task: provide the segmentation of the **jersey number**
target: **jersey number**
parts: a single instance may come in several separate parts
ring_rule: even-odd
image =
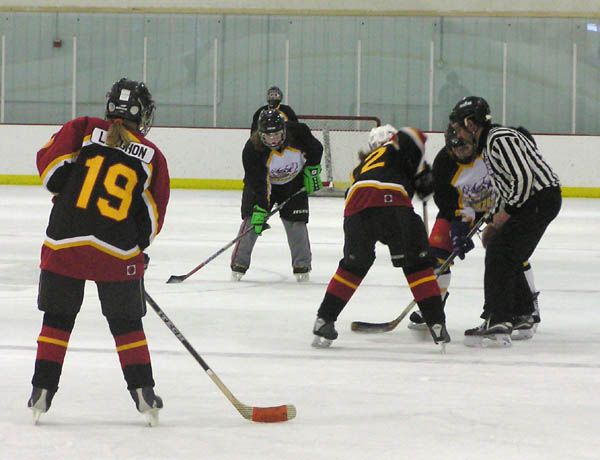
[[[137,175],[135,171],[124,164],[118,163],[108,167],[103,183],[105,192],[111,197],[119,200],[118,206],[114,207],[108,199],[101,197],[97,199],[96,204],[101,215],[119,221],[126,219],[133,199],[132,193],[138,181]],[[85,164],[87,171],[76,205],[78,208],[87,209],[92,193],[102,169],[105,158],[99,155],[88,159]],[[119,178],[124,178],[118,183]]]
[[[387,148],[384,146],[373,151],[365,160],[364,166],[361,169],[361,174],[373,169],[385,166],[385,161],[376,162],[385,152]]]

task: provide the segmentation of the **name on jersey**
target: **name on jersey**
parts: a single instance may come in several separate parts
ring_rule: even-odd
[[[122,146],[124,145],[114,147],[128,155],[137,158],[146,163],[151,163],[155,150],[151,147],[140,143],[132,142],[127,146]],[[91,138],[91,142],[104,146],[106,146],[107,131],[98,128],[94,128]]]

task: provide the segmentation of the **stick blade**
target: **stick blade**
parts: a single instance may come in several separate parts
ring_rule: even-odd
[[[186,278],[186,275],[171,275],[169,279],[165,282],[168,284],[172,284],[179,283],[183,282]]]
[[[252,421],[262,423],[273,423],[289,421],[296,417],[296,409],[294,405],[280,405],[282,406],[270,407],[252,407]]]
[[[388,332],[394,329],[397,324],[395,321],[383,323],[371,323],[359,321],[355,321],[351,323],[351,330],[358,333],[363,333],[370,334]]]

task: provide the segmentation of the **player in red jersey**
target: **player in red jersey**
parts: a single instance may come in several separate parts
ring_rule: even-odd
[[[66,123],[37,154],[37,167],[44,186],[53,194],[53,205],[41,253],[38,307],[44,313],[42,329],[39,335],[32,394],[28,404],[34,413],[34,422],[49,408],[57,390],[70,335],[83,300],[85,281],[90,280],[96,283],[102,310],[114,338],[125,380],[138,410],[147,415],[151,424],[158,421],[157,412],[164,403],[153,391],[154,383],[150,357],[141,319],[146,311],[143,283],[144,269],[144,251],[162,228],[170,192],[167,162],[158,147],[144,137],[152,125],[155,108],[151,95],[144,83],[123,78],[114,84],[107,95],[106,118],[80,117]]]
[[[369,136],[370,153],[363,157],[353,173],[353,183],[347,192],[344,211],[344,254],[334,275],[329,284],[319,309],[313,330],[315,347],[328,347],[338,336],[333,324],[368,272],[375,259],[375,246],[378,241],[388,246],[393,266],[402,268],[411,289],[435,343],[445,344],[451,340],[446,328],[445,319],[440,292],[433,269],[434,262],[431,256],[424,224],[413,208],[412,199],[415,192],[422,197],[433,192],[433,180],[429,166],[423,160],[425,136],[419,129],[407,127],[396,130],[391,124],[372,129]]]

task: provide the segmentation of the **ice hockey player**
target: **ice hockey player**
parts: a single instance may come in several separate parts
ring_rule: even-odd
[[[482,232],[482,243],[486,248],[484,282],[484,310],[481,316],[484,320],[482,325],[465,331],[465,345],[470,346],[494,346],[507,347],[511,345],[511,334],[514,329],[532,328],[534,324],[534,307],[532,295],[523,272],[522,262],[530,258],[549,224],[558,214],[562,202],[559,178],[541,155],[532,139],[517,129],[492,124],[489,105],[482,97],[470,96],[459,100],[450,115],[450,121],[459,139],[474,146],[477,153],[481,152],[498,196],[493,211],[493,220]]]
[[[434,189],[434,200],[439,210],[429,240],[432,253],[436,259],[436,269],[440,267],[454,250],[462,261],[467,253],[474,248],[474,242],[466,237],[475,222],[479,221],[495,204],[496,194],[481,153],[476,153],[474,146],[458,138],[453,127],[449,125],[445,133],[445,145],[436,156],[433,165]],[[537,298],[539,293],[536,289],[532,269],[528,261],[522,263],[525,276],[534,300],[535,310],[533,316],[535,326],[540,322],[539,308]],[[451,274],[449,270],[438,276],[438,282],[444,301],[448,298]],[[523,329],[513,328],[512,338],[519,340],[532,338],[535,328],[523,323]],[[419,311],[411,313],[409,328],[416,330],[427,329]],[[530,133],[521,127],[517,129],[533,140]]]
[[[291,254],[293,274],[299,282],[308,281],[311,269],[312,257],[307,226],[309,219],[308,195],[322,188],[320,163],[323,151],[322,145],[312,134],[308,126],[302,123],[286,122],[275,108],[262,111],[259,120],[258,129],[245,144],[242,155],[244,171],[244,186],[242,196],[241,212],[242,222],[239,235],[251,227],[254,230],[249,232],[235,245],[231,260],[232,280],[239,281],[249,268],[253,249],[258,237],[268,226],[266,224],[267,214],[273,205],[283,202],[304,187],[307,193],[301,193],[291,198],[279,213],[285,229]]]
[[[44,186],[53,194],[53,206],[41,252],[41,273],[39,283],[38,308],[44,312],[42,328],[39,334],[32,393],[28,403],[36,423],[42,413],[47,412],[57,391],[70,336],[83,301],[85,280],[95,281],[102,310],[114,339],[125,381],[138,411],[144,414],[152,426],[158,423],[158,410],[164,406],[161,398],[155,394],[151,360],[142,322],[146,309],[143,281],[145,260],[143,252],[162,228],[170,192],[167,163],[159,148],[144,137],[152,126],[155,107],[151,94],[144,83],[123,78],[115,83],[107,95],[105,118],[81,117],[67,122],[37,154],[37,167]],[[107,390],[100,387],[84,388],[89,401]]]
[[[276,86],[272,86],[267,91],[266,99],[268,104],[262,106],[254,113],[251,128],[251,134],[257,130],[259,117],[263,110],[273,109],[279,111],[280,114],[284,121],[292,121],[297,122],[299,121],[296,114],[292,108],[288,105],[281,103],[283,99],[283,94],[280,88]]]
[[[413,210],[412,199],[415,192],[423,198],[433,191],[432,171],[423,159],[426,136],[420,131],[409,126],[398,130],[389,124],[372,129],[369,135],[369,152],[353,171],[353,183],[347,192],[344,211],[344,253],[339,265],[328,286],[313,328],[313,347],[328,347],[338,336],[334,323],[368,272],[375,259],[375,246],[378,241],[388,246],[393,267],[402,268],[435,343],[445,344],[451,340],[446,328],[445,319],[440,292],[433,269],[434,263],[430,253],[425,226],[420,216]]]

